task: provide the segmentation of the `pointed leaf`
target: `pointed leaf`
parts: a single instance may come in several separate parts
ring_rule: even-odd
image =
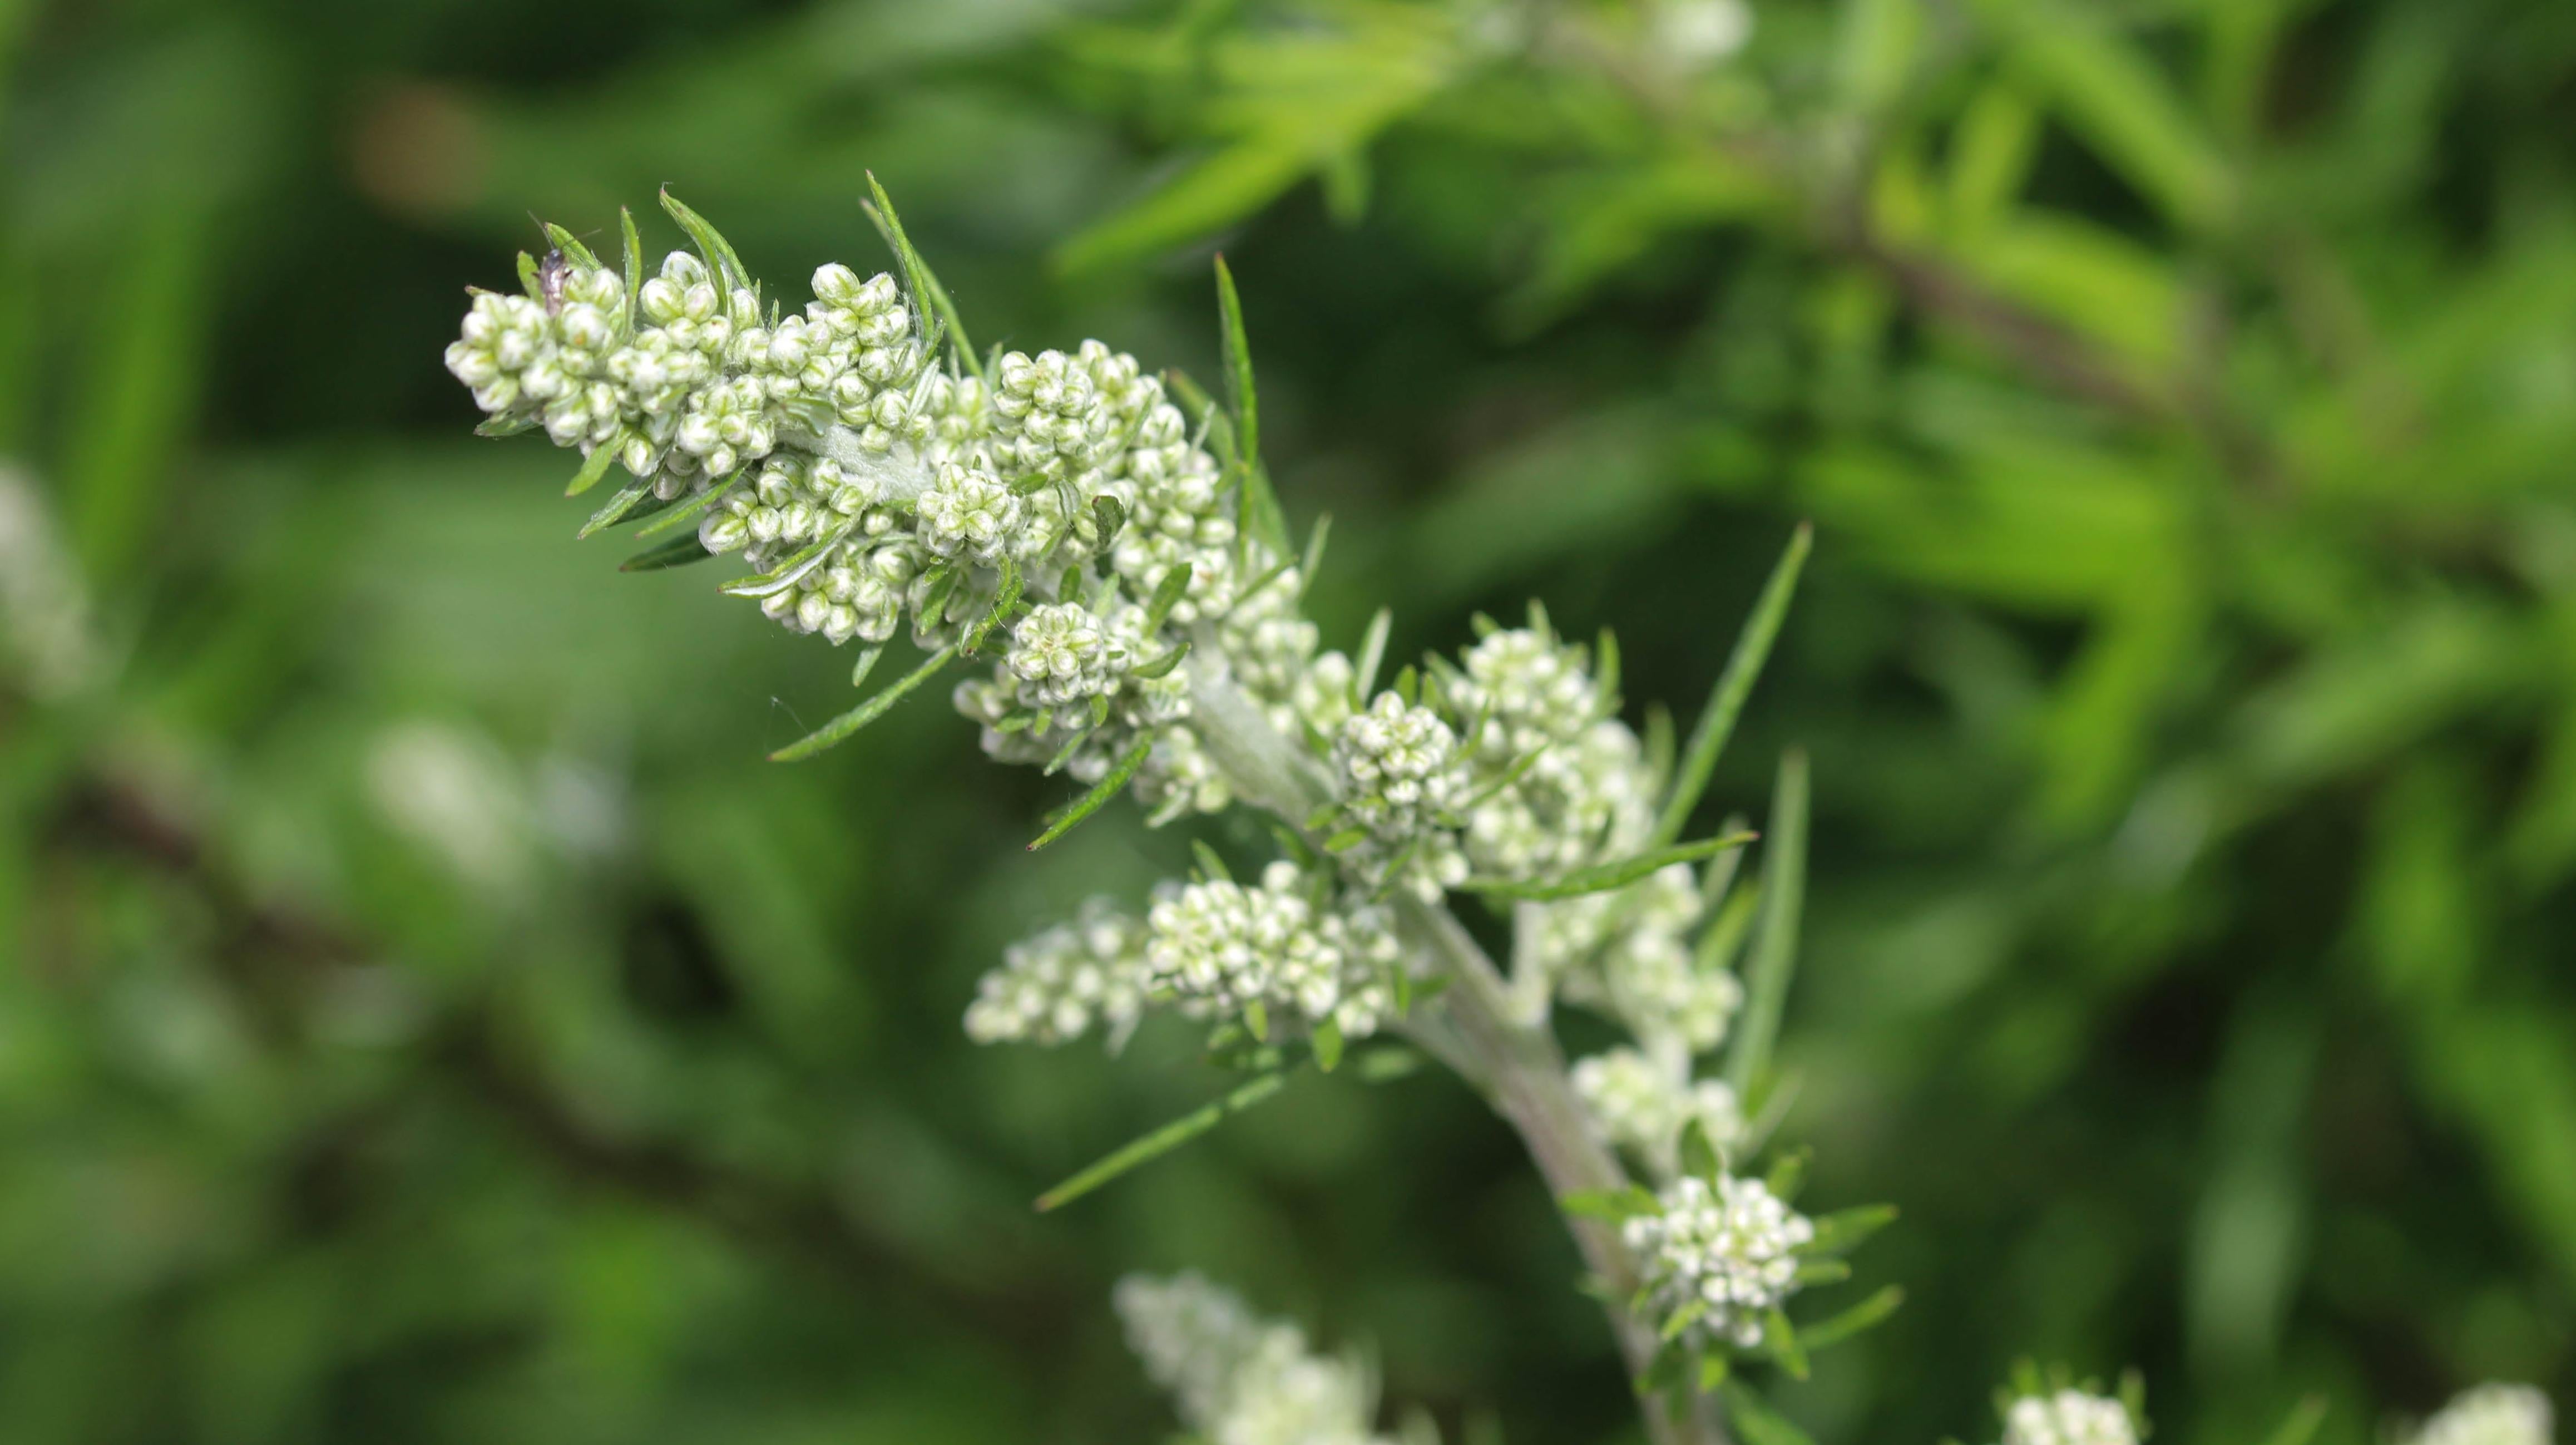
[[[597,258],[581,240],[562,226],[549,222],[542,225],[552,247],[570,261],[585,268],[596,269],[600,264]]]
[[[1097,811],[1127,786],[1152,752],[1153,740],[1149,737],[1138,741],[1088,793],[1071,805],[1027,848],[1034,852],[1055,841]]]
[[[893,706],[952,661],[957,651],[953,644],[930,655],[910,673],[850,711],[840,715],[806,738],[770,753],[771,761],[789,762],[802,760],[838,744],[890,711]]]
[[[705,218],[673,196],[666,186],[660,193],[660,201],[664,208],[690,237],[708,266],[726,287],[751,287],[752,278],[731,246]]]
[[[1770,576],[1684,748],[1671,791],[1658,818],[1652,841],[1660,846],[1678,838],[1707,787],[1718,760],[1781,627],[1812,542],[1812,525],[1802,523]]]
[[[1149,637],[1159,630],[1179,601],[1194,577],[1194,566],[1184,562],[1169,567],[1159,582],[1149,602],[1143,629],[1144,635]]]
[[[1752,947],[1745,1012],[1731,1041],[1724,1071],[1726,1081],[1742,1099],[1768,1062],[1796,961],[1803,893],[1808,805],[1808,770],[1804,753],[1793,750],[1781,759],[1763,875],[1763,890]]]
[[[638,540],[645,540],[668,534],[692,523],[726,497],[748,473],[747,469],[737,471],[705,489],[681,501],[640,528],[637,533]]]
[[[625,295],[626,325],[631,329],[638,304],[642,277],[643,255],[639,232],[630,209],[621,205],[620,209]]]
[[[1229,409],[1234,416],[1240,457],[1248,470],[1259,471],[1259,412],[1257,392],[1239,295],[1223,254],[1216,255],[1214,264],[1222,321],[1221,340]]]
[[[600,481],[614,462],[625,438],[623,433],[594,447],[566,488],[565,496],[576,496],[588,490]]]
[[[1338,1067],[1344,1053],[1344,1039],[1337,1022],[1328,1018],[1315,1027],[1310,1036],[1310,1043],[1315,1061],[1322,1072],[1331,1073]]]
[[[654,485],[651,479],[639,479],[616,493],[598,509],[577,533],[576,540],[584,540],[621,521],[652,493]]]
[[[2263,1445],[2309,1445],[2328,1415],[2328,1403],[2324,1396],[2311,1395],[2300,1401],[2265,1440]]]
[[[696,534],[692,533],[670,539],[633,556],[620,565],[621,572],[642,572],[667,569],[707,560],[719,554],[709,552],[701,544]]]
[[[867,175],[872,201],[862,206],[897,256],[907,278],[907,289],[913,292],[917,306],[926,305],[942,324],[967,370],[980,381],[988,380],[984,364],[972,346],[952,299],[908,237],[887,193],[872,172]]]
[[[1034,1205],[1041,1212],[1054,1210],[1098,1188],[1121,1175],[1168,1152],[1213,1129],[1225,1119],[1275,1095],[1286,1084],[1286,1070],[1273,1070],[1240,1085],[1222,1098],[1191,1112],[1113,1152],[1041,1195]]]
[[[1392,621],[1391,609],[1382,606],[1372,617],[1364,635],[1360,650],[1354,662],[1354,694],[1351,701],[1354,709],[1364,706],[1371,696],[1390,636]]]
[[[1897,1207],[1889,1203],[1844,1209],[1813,1219],[1814,1234],[1805,1251],[1820,1254],[1847,1254],[1870,1237],[1895,1221],[1900,1216]]]
[[[1769,1311],[1764,1320],[1762,1347],[1792,1378],[1805,1380],[1809,1372],[1807,1354],[1799,1340],[1797,1331],[1782,1311],[1775,1307]]]
[[[1901,1306],[1905,1295],[1900,1287],[1887,1286],[1859,1303],[1799,1332],[1803,1346],[1810,1352],[1819,1351],[1858,1335],[1884,1321]]]
[[[1739,833],[1683,844],[1595,866],[1547,880],[1470,879],[1459,885],[1461,890],[1505,898],[1544,901],[1614,890],[1628,885],[1674,864],[1692,862],[1741,846],[1759,835]]]
[[[1722,1384],[1721,1397],[1744,1445],[1815,1445],[1811,1437],[1780,1415],[1754,1391],[1738,1380],[1729,1379]]]

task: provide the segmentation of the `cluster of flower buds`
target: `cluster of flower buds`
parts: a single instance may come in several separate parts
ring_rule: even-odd
[[[1815,1239],[1814,1225],[1776,1196],[1762,1180],[1719,1174],[1713,1181],[1689,1174],[1659,1192],[1659,1210],[1629,1219],[1623,1227],[1627,1245],[1640,1256],[1651,1295],[1666,1319],[1679,1319],[1690,1335],[1749,1348],[1762,1342],[1768,1317],[1798,1288],[1799,1249]]]
[[[1074,922],[1053,927],[1005,950],[1003,967],[986,974],[964,1020],[967,1034],[977,1042],[1024,1041],[1053,1045],[1081,1037],[1097,1025],[1105,1030],[1113,1049],[1123,1044],[1139,1020],[1144,1000],[1143,925],[1104,900],[1088,901]]]
[[[2550,1397],[2529,1385],[2489,1383],[2474,1387],[2458,1396],[2424,1423],[2411,1437],[2410,1445],[2552,1445],[2554,1423]]]
[[[1314,629],[1292,618],[1301,578],[1239,528],[1240,482],[1193,438],[1191,423],[1136,360],[1093,340],[1073,350],[998,356],[988,382],[967,356],[943,361],[916,305],[892,276],[823,265],[802,314],[782,314],[702,219],[669,202],[701,251],[672,253],[647,280],[632,257],[621,275],[562,232],[544,262],[523,259],[524,295],[477,294],[446,361],[501,433],[538,428],[589,458],[585,479],[615,459],[637,478],[603,519],[671,509],[674,522],[693,518],[704,554],[741,553],[757,574],[727,586],[791,630],[878,647],[904,629],[924,648],[974,652],[990,637],[998,665],[954,693],[997,757],[1059,767],[1092,782],[1141,749],[1132,780],[1163,817],[1226,806],[1232,794],[1196,739],[1177,727],[1190,708],[1182,662],[1203,626],[1213,651],[1244,643],[1255,703],[1285,715],[1315,647]],[[1269,578],[1267,611],[1230,627],[1228,617],[1252,576]]]
[[[2003,1445],[2137,1445],[2140,1437],[2137,1421],[2124,1401],[2070,1386],[2049,1391],[2022,1394],[2005,1405]]]
[[[1679,1142],[1684,1129],[1695,1123],[1714,1147],[1730,1150],[1744,1133],[1745,1124],[1735,1092],[1721,1080],[1690,1078],[1687,1057],[1667,1052],[1660,1056],[1621,1045],[1576,1062],[1569,1080],[1590,1116],[1595,1131],[1606,1143],[1637,1153],[1659,1177],[1672,1178],[1679,1174]]]
[[[1375,1381],[1360,1362],[1315,1355],[1296,1326],[1259,1319],[1235,1295],[1193,1273],[1165,1279],[1129,1275],[1115,1289],[1114,1303],[1125,1324],[1130,1344],[1154,1380],[1173,1394],[1179,1415],[1195,1435],[1215,1445],[1392,1445],[1369,1428],[1375,1409]]]
[[[1146,979],[1194,1015],[1247,1019],[1256,1035],[1267,1035],[1272,1020],[1303,1032],[1330,1022],[1348,1039],[1373,1034],[1391,1008],[1393,974],[1403,966],[1401,949],[1379,910],[1335,908],[1326,892],[1296,864],[1283,860],[1268,866],[1258,886],[1248,888],[1222,878],[1193,883],[1157,903],[1147,916]]]

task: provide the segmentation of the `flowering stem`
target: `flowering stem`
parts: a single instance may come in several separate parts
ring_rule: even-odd
[[[1516,1130],[1554,1198],[1628,1187],[1628,1175],[1588,1127],[1554,1039],[1543,1024],[1518,1024],[1506,983],[1487,954],[1446,906],[1398,890],[1397,905],[1407,936],[1434,959],[1451,983],[1440,998],[1452,1027],[1436,1030],[1445,1047],[1435,1050],[1487,1095],[1497,1111]],[[1191,660],[1192,726],[1239,796],[1273,812],[1294,829],[1324,800],[1323,786],[1303,752],[1279,732],[1233,680],[1217,648],[1201,648]],[[1632,1382],[1642,1379],[1661,1346],[1655,1330],[1626,1307],[1642,1279],[1633,1256],[1613,1223],[1566,1213],[1566,1225],[1604,1297],[1604,1307]],[[1654,1445],[1724,1445],[1726,1435],[1704,1396],[1694,1395],[1687,1418],[1674,1419],[1651,1396],[1640,1399],[1644,1421]]]

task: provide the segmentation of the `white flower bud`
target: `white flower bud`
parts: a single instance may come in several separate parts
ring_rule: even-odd
[[[1695,1303],[1705,1308],[1689,1329],[1692,1333],[1749,1348],[1761,1341],[1765,1316],[1797,1290],[1797,1248],[1814,1240],[1813,1224],[1783,1203],[1758,1179],[1722,1176],[1714,1183],[1688,1175],[1659,1193],[1660,1212],[1629,1219],[1623,1227],[1624,1240],[1640,1257],[1653,1300],[1664,1316]]]
[[[2136,1424],[2121,1401],[2068,1387],[2047,1395],[2024,1396],[2012,1401],[2005,1411],[2004,1445],[2139,1445]]]

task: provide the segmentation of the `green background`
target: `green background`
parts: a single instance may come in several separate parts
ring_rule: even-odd
[[[1634,1417],[1568,1243],[1509,1135],[1451,1080],[1316,1081],[1058,1216],[1026,1202],[1075,1166],[1221,1088],[1183,1033],[1150,1029],[1127,1054],[970,1047],[956,1020],[1000,946],[1102,889],[1132,899],[1187,855],[1121,806],[1039,857],[1020,848],[1061,786],[989,764],[935,699],[801,768],[760,757],[848,703],[846,656],[780,632],[696,570],[620,577],[616,540],[575,544],[563,453],[470,437],[471,402],[437,364],[472,284],[505,288],[536,215],[603,236],[667,182],[791,298],[819,261],[886,264],[856,202],[873,167],[983,341],[1110,344],[1207,378],[1217,349],[1207,253],[1222,244],[1243,287],[1271,462],[1292,522],[1335,519],[1313,606],[1338,646],[1388,602],[1400,650],[1450,646],[1535,593],[1570,633],[1618,629],[1631,699],[1689,712],[1794,521],[1819,524],[1809,581],[1715,791],[1758,813],[1779,748],[1808,745],[1818,776],[1808,943],[1784,1042],[1820,1208],[1891,1199],[1907,1213],[1859,1262],[1909,1306],[1777,1399],[1826,1442],[1994,1438],[1987,1392],[2022,1355],[2104,1376],[2138,1364],[2164,1439],[2252,1445],[2309,1393],[2347,1445],[2486,1377],[2576,1392],[2576,18],[2564,0],[1760,0],[1749,50],[1693,70],[1638,7],[1326,1],[1071,9],[1018,0],[811,4],[0,2],[0,456],[50,508],[93,596],[86,672],[0,684],[0,1427],[22,1441],[1138,1441],[1173,1428],[1120,1346],[1106,1291],[1123,1270],[1197,1267],[1379,1361],[1390,1398],[1516,1442],[1619,1439]]]

